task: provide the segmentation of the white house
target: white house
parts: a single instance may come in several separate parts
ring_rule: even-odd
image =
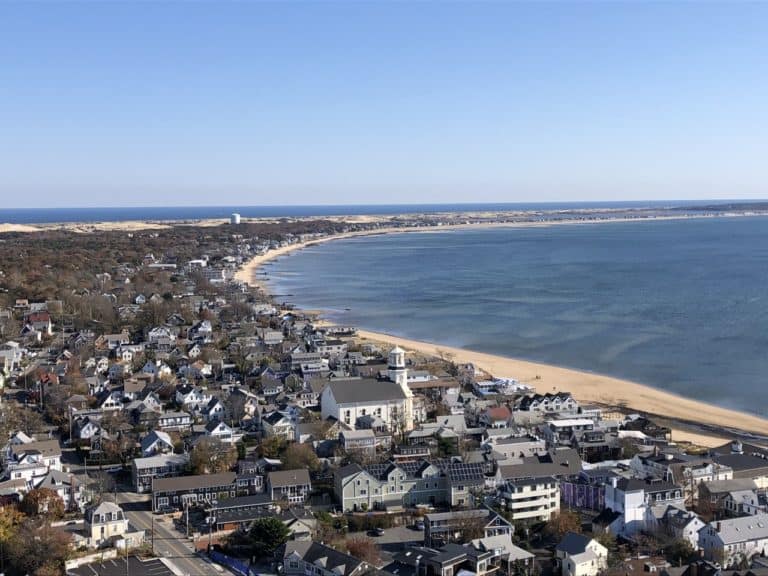
[[[202,388],[189,385],[185,385],[177,388],[175,396],[176,403],[187,409],[197,409],[208,404],[212,400],[212,395]]]
[[[160,454],[165,454],[172,453],[174,449],[173,441],[168,433],[156,430],[149,433],[141,440],[141,449],[142,457],[148,457]]]
[[[226,415],[226,409],[223,403],[217,398],[213,397],[202,410],[202,414],[205,421],[207,422],[223,420]]]
[[[684,540],[688,542],[695,551],[699,548],[699,534],[705,524],[695,512],[689,511],[673,506],[669,506],[666,511],[663,520],[667,532],[677,540]]]
[[[25,480],[30,488],[34,487],[51,470],[61,471],[61,450],[57,440],[46,440],[17,444],[12,444],[8,446],[5,476],[12,480],[21,479]]]
[[[556,548],[556,557],[560,564],[562,576],[596,576],[607,568],[608,554],[607,548],[596,540],[580,534],[569,532],[563,538]]]
[[[656,518],[661,515],[654,514],[653,507],[664,507],[672,505],[684,508],[684,495],[681,487],[669,482],[658,480],[642,480],[634,478],[622,478],[612,477],[605,488],[605,508],[609,509],[622,515],[622,523],[619,531],[620,535],[631,536],[642,530],[651,530],[656,528]]]
[[[241,436],[234,433],[233,429],[223,422],[219,421],[210,421],[205,428],[205,437],[215,438],[224,443],[235,443]]]

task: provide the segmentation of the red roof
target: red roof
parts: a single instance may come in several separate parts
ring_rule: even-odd
[[[31,323],[46,322],[50,322],[50,314],[45,311],[39,311],[41,312],[36,312],[28,315],[27,322]]]
[[[498,406],[500,407],[489,408],[487,411],[487,415],[489,419],[494,420],[507,420],[511,417],[511,413],[508,407],[504,406]]]

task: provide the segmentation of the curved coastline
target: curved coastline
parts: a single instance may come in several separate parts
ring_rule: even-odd
[[[673,440],[693,442],[705,446],[718,446],[730,438],[729,429],[768,436],[768,420],[758,416],[688,398],[644,384],[605,375],[568,368],[410,339],[389,334],[358,329],[359,338],[401,346],[428,355],[435,355],[439,352],[448,353],[459,363],[472,363],[494,376],[512,377],[532,385],[541,393],[559,390],[571,392],[580,402],[625,408],[669,419],[673,432]],[[266,291],[266,286],[255,277],[259,267],[271,260],[315,244],[360,236],[409,233],[444,232],[462,228],[499,227],[527,227],[574,224],[578,222],[509,223],[453,226],[442,228],[429,227],[419,228],[387,228],[333,235],[280,247],[253,258],[239,269],[235,278]],[[697,424],[721,429],[723,433],[698,428]]]

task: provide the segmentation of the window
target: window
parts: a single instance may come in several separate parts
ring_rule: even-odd
[[[367,489],[361,489],[360,491],[360,495],[367,495]]]

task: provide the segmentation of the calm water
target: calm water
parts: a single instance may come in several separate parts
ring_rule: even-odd
[[[0,208],[0,222],[23,224],[36,223],[81,222],[144,220],[185,220],[219,218],[228,218],[231,213],[236,212],[247,218],[296,217],[346,215],[393,215],[409,213],[461,212],[468,211],[526,211],[613,208],[617,209],[682,207],[706,204],[722,204],[734,201],[678,200],[660,201],[588,202],[553,203],[494,203],[438,204],[341,205],[287,206],[192,206],[173,207],[169,206],[153,207],[33,208]]]
[[[486,352],[568,366],[627,378],[721,405],[766,415],[768,403],[768,218],[725,218],[706,220],[666,221],[555,226],[546,228],[470,230],[357,238],[313,246],[266,266],[274,292],[305,308],[329,310],[332,319],[374,330]]]

